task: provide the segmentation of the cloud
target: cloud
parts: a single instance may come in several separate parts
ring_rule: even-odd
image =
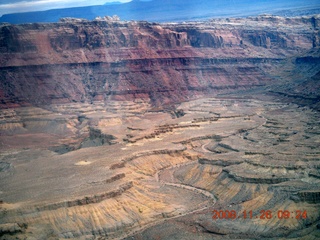
[[[38,11],[52,9],[61,8],[78,7],[83,6],[98,5],[102,5],[106,3],[107,2],[111,2],[115,0],[90,0],[92,1],[84,0],[34,0],[28,1],[20,1],[12,3],[2,4],[0,4],[0,15],[11,13],[23,12]],[[120,2],[128,2],[131,0],[117,0]]]

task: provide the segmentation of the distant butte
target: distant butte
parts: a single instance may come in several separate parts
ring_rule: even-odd
[[[319,239],[320,175],[319,77],[320,73],[320,16],[286,18],[268,15],[258,17],[217,19],[211,21],[161,24],[133,21],[121,21],[116,17],[104,17],[91,21],[66,17],[57,23],[44,24],[0,25],[0,239],[240,239],[280,239],[288,237],[295,239]],[[213,210],[222,212],[218,220],[213,219]],[[235,211],[237,215],[233,220],[227,212]],[[290,212],[290,218],[284,218],[284,211]]]

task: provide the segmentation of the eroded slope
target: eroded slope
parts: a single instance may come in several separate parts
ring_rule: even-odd
[[[149,239],[157,236],[163,239],[193,239],[201,235],[205,239],[216,237],[278,238],[286,236],[318,238],[319,214],[319,114],[307,108],[273,102],[243,99],[221,99],[209,98],[182,103],[172,112],[151,112],[147,102],[111,102],[107,104],[97,104],[51,105],[45,110],[37,108],[18,108],[14,110],[3,110],[2,132],[1,177],[1,229],[5,239],[12,237],[61,238],[91,239],[98,236],[106,239],[123,238],[133,235],[138,238]],[[212,219],[213,209],[253,212],[253,219]],[[280,210],[298,211],[307,211],[307,218],[278,219],[275,214]],[[261,210],[270,210],[274,214],[272,219],[260,219]],[[57,124],[67,128],[71,131],[56,132]],[[36,119],[42,127],[36,131],[32,126]],[[11,133],[17,134],[13,145]],[[29,145],[25,146],[25,139],[30,139]],[[54,115],[57,108],[61,114]],[[46,140],[55,136],[52,142]],[[39,142],[32,142],[33,136]]]

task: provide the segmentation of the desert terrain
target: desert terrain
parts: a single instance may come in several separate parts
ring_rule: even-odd
[[[1,47],[0,66],[0,239],[288,239],[320,239],[320,177],[319,50],[319,16],[290,18],[261,16],[256,18],[236,19],[221,19],[203,22],[161,24],[142,22],[125,22],[110,18],[100,18],[94,21],[75,19],[64,19],[58,23],[46,24],[0,25]],[[237,215],[233,218],[230,214],[231,210]]]

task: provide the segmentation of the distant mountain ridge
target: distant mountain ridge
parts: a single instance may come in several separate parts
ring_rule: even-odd
[[[114,1],[112,2],[107,2],[103,5],[113,5],[122,4],[122,3],[118,1]]]
[[[320,13],[320,4],[318,0],[294,0],[290,1],[264,0],[257,0],[254,4],[248,0],[241,0],[237,1],[231,0],[222,1],[214,0],[200,0],[196,1],[192,0],[157,0],[147,1],[135,0],[130,2],[121,4],[110,4],[97,6],[77,7],[73,8],[55,9],[44,11],[28,12],[22,13],[6,14],[0,17],[0,22],[7,22],[15,24],[25,23],[48,22],[58,22],[60,18],[70,17],[77,18],[83,18],[91,20],[99,16],[108,16],[117,15],[123,20],[142,20],[154,22],[163,22],[200,20],[217,17],[240,17],[256,15],[264,13],[274,13],[278,12],[293,15],[297,12],[301,15],[312,11],[312,14],[316,13]]]

